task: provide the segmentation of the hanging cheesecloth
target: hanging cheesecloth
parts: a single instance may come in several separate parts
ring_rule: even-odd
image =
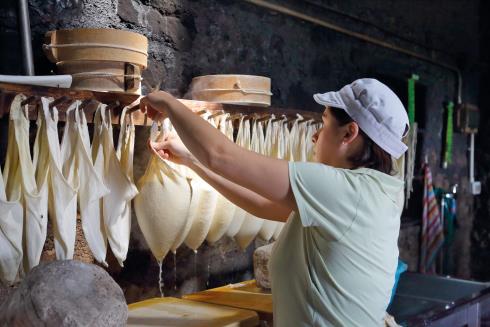
[[[236,140],[236,145],[246,148],[248,143],[250,145],[250,125],[249,120],[245,120],[243,115],[240,120]],[[231,237],[233,238],[238,232],[244,220],[246,215],[246,211],[241,208],[237,206],[236,207],[232,220],[228,229],[226,232],[227,236]]]
[[[58,137],[58,112],[56,107],[49,109],[49,104],[52,99],[42,97],[41,102],[42,106],[38,112],[38,134],[36,140],[35,150],[36,166],[37,170],[36,177],[38,181],[42,181],[46,179],[45,172],[49,171],[48,176],[49,201],[48,205],[49,217],[52,223],[56,256],[58,260],[72,259],[74,252],[76,232],[77,204],[77,191],[63,174],[62,169],[62,161],[61,150]]]
[[[195,178],[195,173],[186,166],[177,164],[171,161],[166,161],[169,166],[173,169],[181,174],[186,177],[188,182],[191,187],[191,200],[188,212],[187,217],[185,217],[186,222],[182,231],[175,239],[170,249],[174,256],[174,260],[178,248],[183,244],[186,239],[193,224],[193,220],[195,216],[195,212],[197,208],[199,198],[198,197],[193,190],[191,181],[194,176]],[[163,121],[162,130],[163,134],[170,133],[177,133],[173,126],[168,118]],[[156,139],[156,133],[155,136]]]
[[[7,153],[4,171],[6,198],[14,200],[19,199],[23,207],[23,264],[21,267],[21,275],[27,272],[39,263],[40,258],[46,238],[47,228],[47,218],[48,192],[47,183],[42,184],[39,189],[37,185],[35,175],[35,167],[31,158],[29,142],[29,121],[27,117],[27,105],[22,109],[21,102],[27,98],[23,95],[17,95],[12,102],[10,110]]]
[[[272,122],[272,144],[271,153],[273,157],[280,159],[291,160],[291,151],[289,151],[290,147],[290,133],[284,118],[284,120]],[[273,235],[273,239],[277,240],[282,229],[285,223],[283,222],[277,222],[276,228]],[[300,142],[298,146],[302,148],[305,144]],[[303,130],[301,129],[301,124],[298,130],[299,134]],[[306,154],[304,151],[304,157]],[[305,130],[304,134],[307,132]]]
[[[182,240],[185,235],[185,229],[189,226],[188,222],[192,199],[192,191],[189,181],[186,176],[176,169],[171,166],[168,161],[162,159],[155,153],[153,153],[145,172],[138,182],[139,193],[134,200],[134,207],[138,223],[150,249],[158,262],[161,263],[168,252],[172,248],[176,249],[177,240]],[[152,133],[152,140],[163,137],[165,130],[158,133]],[[157,125],[154,123],[151,130],[155,130]]]
[[[12,201],[8,201],[5,191],[5,186],[1,170],[0,168],[0,212],[3,214],[0,214],[0,282],[9,285],[15,282],[23,256],[22,246],[23,224],[23,210],[19,197]]]
[[[314,144],[312,140],[313,136],[317,131],[319,127],[319,124],[315,123],[312,119],[306,123],[307,127],[306,128],[305,143],[305,147],[306,161],[313,162],[314,160]]]
[[[312,142],[306,139],[308,134],[307,129],[307,122],[304,122],[303,117],[297,113],[297,118],[294,122],[291,129],[289,137],[290,149],[289,159],[293,161],[307,161],[307,144]]]
[[[84,236],[91,251],[97,261],[106,266],[107,238],[104,225],[101,214],[101,199],[110,192],[103,182],[102,175],[99,175],[94,167],[90,153],[90,142],[87,123],[84,111],[79,109],[80,101],[75,101],[66,109],[66,121],[62,144],[62,168],[64,176],[66,176],[71,185],[78,190],[78,199],[81,224]]]
[[[193,210],[191,213],[192,225],[185,240],[185,244],[194,251],[196,251],[206,238],[210,229],[214,215],[219,193],[194,172],[189,169],[189,176],[191,180],[191,184],[193,195],[193,197],[196,197],[197,205],[193,206]],[[214,121],[208,113],[204,118],[215,128],[217,128]]]
[[[120,121],[120,130],[117,149],[116,152],[123,173],[134,186],[133,166],[135,135],[135,127],[132,114],[127,114],[127,107],[122,110]],[[123,205],[120,221],[118,225],[118,232],[120,236],[120,246],[122,251],[124,251],[124,258],[125,258],[129,247],[131,228],[131,199],[128,199]]]
[[[94,123],[94,138],[92,146],[92,155],[95,163],[96,169],[102,170],[102,180],[110,192],[102,198],[102,206],[103,220],[110,247],[121,267],[126,258],[128,249],[130,233],[130,217],[127,213],[128,201],[130,201],[138,194],[138,190],[124,169],[116,154],[113,141],[113,135],[110,111],[106,111],[106,105],[100,104],[96,112]]]
[[[264,220],[263,224],[259,232],[259,237],[268,242],[272,237],[277,227],[278,223],[277,221],[269,220]],[[272,155],[271,151],[272,149],[272,122],[273,118],[268,120],[267,126],[265,132],[264,142],[262,152],[263,155],[271,157]]]
[[[236,206],[222,195],[218,193],[218,197],[216,202],[216,206],[214,212],[214,216],[211,223],[206,240],[211,244],[221,239],[229,228],[233,218],[236,208]],[[225,114],[220,117],[219,126],[219,130],[224,133],[227,138],[233,141],[233,122],[229,119],[230,114]]]
[[[264,223],[264,219],[255,216],[247,212],[240,228],[234,238],[242,250],[246,249],[249,245],[255,238],[260,231]],[[245,149],[260,153],[264,152],[264,139],[262,122],[253,121],[252,133],[249,144],[245,144]],[[244,128],[247,128],[246,124]]]

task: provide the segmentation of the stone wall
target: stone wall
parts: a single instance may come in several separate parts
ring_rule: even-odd
[[[473,222],[473,197],[468,194],[466,136],[454,134],[453,164],[446,169],[441,168],[445,101],[455,100],[455,74],[447,69],[300,20],[269,11],[243,1],[223,0],[29,0],[36,74],[49,74],[54,68],[41,51],[43,35],[47,30],[77,27],[106,27],[126,29],[141,33],[149,38],[149,67],[143,74],[145,91],[161,82],[161,88],[183,97],[192,77],[205,74],[228,73],[263,75],[272,77],[273,105],[316,111],[323,110],[310,99],[313,93],[336,89],[357,78],[367,76],[377,77],[397,91],[406,103],[406,80],[413,72],[421,76],[417,89],[417,120],[420,126],[415,192],[404,215],[400,238],[401,258],[408,262],[410,270],[417,270],[422,185],[420,164],[424,154],[428,155],[436,186],[447,188],[458,183],[458,231],[451,253],[455,263],[452,274],[462,277],[470,277],[470,234]],[[392,1],[350,1],[306,0],[301,2],[289,0],[277,2],[319,18],[331,21],[341,26],[423,54],[437,60],[459,65],[463,72],[463,101],[473,103],[478,102],[479,80],[474,63],[478,61],[478,26],[479,1],[468,1],[463,8],[459,1],[416,2],[408,0]],[[170,254],[164,262],[165,290],[168,295],[184,293],[251,277],[251,257],[253,246],[241,253],[231,240],[225,239],[213,247],[203,246],[196,257],[186,248],[179,249],[177,257],[177,290],[174,289],[174,259]],[[129,302],[157,295],[158,268],[147,247],[134,218],[131,245],[125,267],[120,270],[114,262],[110,266],[110,271],[123,288]],[[0,51],[0,74],[21,74],[20,53],[16,20],[16,0],[4,0],[0,14],[0,41],[9,45],[9,51]],[[138,127],[135,166],[136,179],[143,173],[148,155],[144,147],[148,128]],[[4,140],[6,122],[5,118],[0,121],[0,140]],[[4,161],[5,143],[1,141],[0,164]]]
[[[490,38],[490,3],[486,1],[481,1],[480,8],[481,15],[480,22],[480,64],[479,66],[481,91],[479,98],[479,102],[481,113],[481,120],[480,129],[476,139],[476,171],[477,177],[482,183],[482,194],[477,198],[475,206],[476,210],[474,226],[472,233],[472,243],[471,256],[479,260],[472,260],[471,268],[474,278],[488,281],[490,278],[490,248],[490,198],[490,145],[488,141],[490,132],[490,100],[488,96],[490,89],[490,46],[487,40]]]

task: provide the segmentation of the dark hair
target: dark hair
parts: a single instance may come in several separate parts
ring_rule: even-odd
[[[371,138],[360,129],[359,130],[364,142],[363,149],[356,154],[349,158],[350,162],[354,165],[354,169],[364,167],[373,169],[391,175],[393,172],[392,158],[388,153],[371,140]],[[347,113],[345,110],[337,108],[330,107],[330,111],[337,121],[340,126],[343,126],[354,121]]]

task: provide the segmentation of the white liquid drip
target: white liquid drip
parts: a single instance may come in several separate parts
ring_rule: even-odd
[[[177,267],[176,256],[176,252],[173,252],[174,264],[174,290],[177,290]]]
[[[206,287],[209,287],[210,271],[210,261],[208,257],[207,268],[207,274]]]
[[[198,254],[197,250],[194,250],[194,275],[197,280],[198,275],[197,277],[197,252]]]
[[[163,273],[162,265],[162,261],[158,261],[159,269],[159,283],[158,281],[159,286],[160,296],[163,297],[164,297],[164,291],[163,293],[164,283],[162,277],[162,271]]]

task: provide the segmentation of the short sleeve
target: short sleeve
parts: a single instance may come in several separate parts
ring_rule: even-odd
[[[345,170],[336,168],[321,163],[289,162],[289,177],[292,190],[294,195],[302,225],[306,227],[319,227],[329,239],[338,240],[347,232],[356,218],[360,195],[357,187],[359,183],[356,174],[349,173]]]

